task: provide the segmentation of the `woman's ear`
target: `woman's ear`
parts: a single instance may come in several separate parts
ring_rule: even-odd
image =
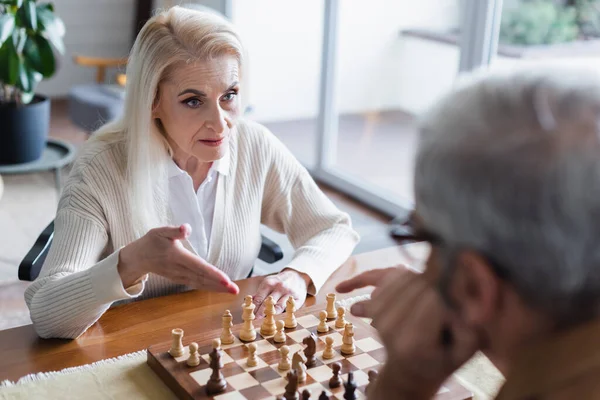
[[[158,118],[160,118],[159,114],[160,108],[159,110],[160,102],[160,87],[157,87],[152,106],[152,117],[153,119]]]
[[[452,279],[449,283],[449,293],[456,305],[461,316],[466,323],[472,326],[480,326],[485,324],[493,318],[498,309],[499,300],[502,295],[502,283],[493,270],[491,266],[486,259],[475,252],[471,251],[461,251],[455,259],[456,264]]]

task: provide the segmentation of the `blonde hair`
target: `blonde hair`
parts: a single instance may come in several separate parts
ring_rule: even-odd
[[[243,49],[239,38],[232,25],[217,14],[176,6],[152,16],[143,27],[137,37],[130,53],[126,73],[127,79],[123,113],[121,117],[101,127],[94,135],[94,140],[113,141],[123,141],[126,149],[126,178],[130,192],[132,226],[138,237],[143,235],[151,228],[164,225],[168,222],[168,192],[167,163],[171,150],[161,131],[152,120],[152,107],[158,92],[158,84],[180,63],[189,63],[199,60],[205,60],[224,55],[232,55],[238,60],[241,75],[243,60]]]

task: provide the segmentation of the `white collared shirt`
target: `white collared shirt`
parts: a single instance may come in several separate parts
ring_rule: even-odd
[[[195,193],[192,178],[188,173],[179,168],[172,159],[169,163],[169,204],[171,211],[173,224],[178,225],[187,223],[193,228],[188,240],[198,255],[207,260],[212,229],[219,175],[227,175],[229,167],[229,151],[225,156],[212,164],[206,178]]]

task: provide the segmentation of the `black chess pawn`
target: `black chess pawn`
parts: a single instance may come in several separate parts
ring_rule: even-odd
[[[341,365],[339,362],[335,362],[331,364],[331,367],[333,375],[330,379],[329,382],[329,387],[333,389],[333,388],[337,388],[341,386],[342,382],[342,381],[339,375],[340,375]]]
[[[327,393],[326,391],[322,391],[322,392],[319,397],[318,400],[330,400],[330,398]]]
[[[301,396],[302,400],[310,400],[311,394],[311,393],[308,389],[304,389],[301,394]]]
[[[357,397],[355,392],[357,388],[357,386],[354,380],[353,373],[354,372],[349,372],[348,375],[348,380],[344,384],[345,391],[343,397],[346,400],[357,400]]]
[[[371,391],[375,381],[376,381],[378,375],[378,371],[374,369],[372,369],[368,371],[368,383],[365,389],[365,393],[367,394],[368,397],[370,391]]]
[[[285,400],[298,400],[298,379],[297,370],[293,369],[286,374],[288,382],[285,387],[285,391],[284,396]]]

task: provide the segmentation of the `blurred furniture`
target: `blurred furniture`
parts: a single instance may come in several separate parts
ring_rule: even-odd
[[[122,111],[124,94],[125,74],[116,74],[115,83],[107,83],[107,70],[122,68],[127,64],[127,58],[107,58],[75,56],[74,62],[83,67],[96,68],[96,78],[95,83],[77,85],[71,88],[68,95],[69,107],[69,116],[72,122],[87,132],[92,132],[103,124],[118,117]]]
[[[0,200],[1,200],[3,193],[3,186],[4,188],[2,176],[0,174]]]
[[[67,142],[54,139],[48,139],[44,150],[41,157],[35,161],[19,164],[0,165],[0,174],[16,174],[33,173],[45,171],[53,171],[54,173],[57,192],[60,193],[61,185],[61,169],[71,162],[75,155],[75,150],[74,146]],[[2,191],[0,183],[0,197]]]
[[[20,281],[33,281],[38,277],[51,245],[54,232],[54,221],[52,221],[39,236],[30,250],[19,265],[18,276]],[[262,235],[262,243],[258,258],[263,261],[269,263],[275,263],[283,258],[283,253],[281,248],[278,244]]]

